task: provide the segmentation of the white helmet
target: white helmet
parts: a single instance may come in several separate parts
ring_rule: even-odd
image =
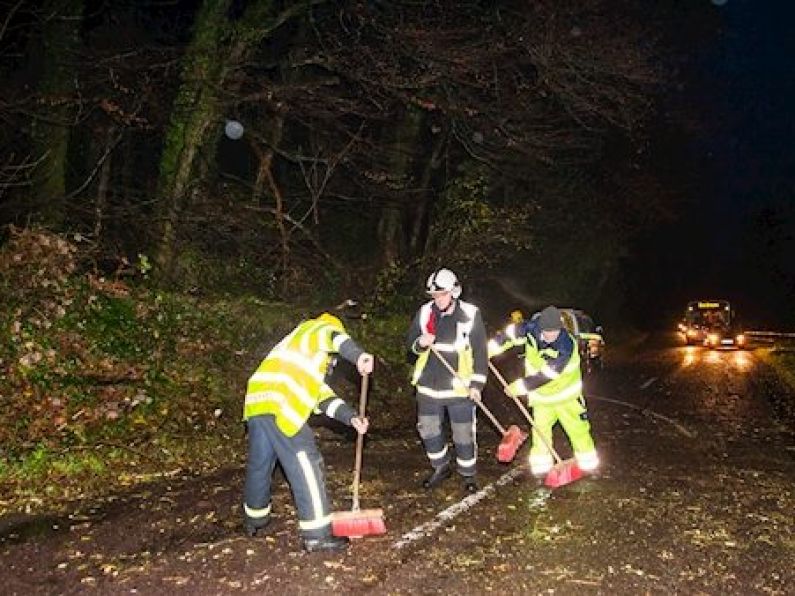
[[[433,272],[429,277],[426,283],[426,292],[431,293],[441,291],[451,291],[453,298],[457,299],[461,295],[462,289],[459,281],[457,277],[451,270],[444,268],[440,268]]]

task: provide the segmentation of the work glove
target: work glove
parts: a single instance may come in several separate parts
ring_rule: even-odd
[[[418,345],[422,348],[427,348],[435,342],[435,334],[425,333],[418,338]]]
[[[473,402],[480,403],[482,399],[482,397],[481,390],[473,387],[474,388],[470,388],[469,393],[469,399],[473,401]]]
[[[500,343],[495,339],[490,339],[487,344],[487,355],[489,359],[491,359],[498,355],[502,353],[501,347],[501,343]]]
[[[351,419],[351,426],[361,435],[365,434],[369,428],[369,422],[368,418],[356,416]]]
[[[359,357],[356,364],[358,371],[362,376],[367,375],[372,373],[374,364],[374,360],[373,355],[368,353],[364,352]]]
[[[527,390],[523,378],[520,378],[505,387],[505,394],[512,398],[527,394]]]

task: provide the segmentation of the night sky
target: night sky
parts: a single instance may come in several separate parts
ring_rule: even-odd
[[[636,291],[640,303],[658,302],[659,323],[676,314],[686,301],[703,297],[729,299],[735,303],[739,316],[751,326],[795,330],[795,153],[792,146],[795,133],[795,37],[793,33],[794,3],[729,0],[723,5],[710,8],[719,12],[718,33],[707,45],[695,49],[684,66],[684,84],[668,99],[654,155],[664,176],[662,181],[674,193],[681,194],[683,209],[674,222],[658,228],[639,251],[635,265],[639,271]]]

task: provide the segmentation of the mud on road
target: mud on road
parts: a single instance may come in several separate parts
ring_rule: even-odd
[[[540,485],[525,471],[526,445],[511,465],[499,464],[494,456],[499,437],[483,418],[479,422],[479,481],[488,490],[469,508],[457,504],[466,496],[456,476],[431,493],[419,487],[429,468],[415,433],[411,403],[392,403],[398,424],[380,428],[378,414],[373,412],[373,431],[366,445],[361,497],[363,508],[383,507],[388,534],[361,538],[344,554],[307,554],[301,551],[289,489],[280,476],[275,483],[274,506],[276,517],[267,532],[251,539],[243,535],[239,519],[245,455],[210,475],[177,474],[165,480],[93,502],[76,504],[66,516],[12,517],[0,519],[1,594],[154,594],[303,593],[332,592],[356,594],[679,593],[789,594],[795,584],[795,482],[792,420],[782,420],[774,403],[795,398],[752,353],[716,352],[663,345],[649,346],[626,355],[614,354],[605,371],[586,381],[594,433],[603,463],[601,474],[552,491]],[[329,492],[338,510],[350,507],[349,488],[353,449],[352,436],[322,427],[317,432],[326,461]],[[485,397],[505,424],[523,422],[492,389]],[[555,440],[565,457],[570,452],[561,434]],[[447,519],[450,510],[463,512]]]

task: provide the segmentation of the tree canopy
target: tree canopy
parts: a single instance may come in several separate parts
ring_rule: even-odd
[[[383,287],[387,271],[393,292],[404,282],[416,282],[419,269],[443,262],[466,271],[495,267],[518,257],[527,262],[570,253],[586,243],[599,249],[581,253],[566,283],[574,294],[579,283],[596,289],[636,235],[666,215],[670,200],[644,162],[648,123],[653,119],[661,92],[674,76],[670,42],[686,10],[661,2],[653,10],[640,1],[573,0],[432,2],[208,0],[162,4],[114,1],[14,5],[0,30],[4,80],[0,142],[4,149],[0,186],[0,220],[6,223],[38,222],[57,230],[76,232],[95,243],[97,266],[108,268],[121,261],[154,264],[157,282],[188,287],[256,288],[272,295],[333,293]],[[233,139],[223,133],[229,121],[239,123],[243,136]]]

